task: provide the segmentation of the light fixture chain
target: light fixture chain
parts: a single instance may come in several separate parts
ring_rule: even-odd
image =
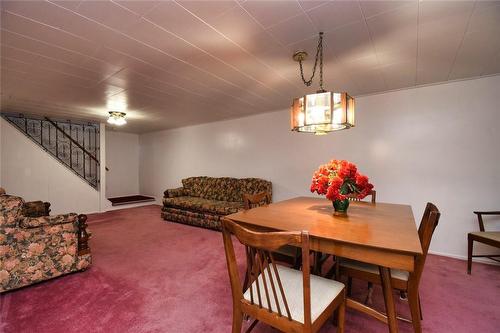
[[[323,37],[323,33],[321,31],[320,36],[319,48],[320,56],[320,81],[319,83],[321,92],[322,91],[324,91],[323,84],[323,45],[322,41]]]
[[[323,61],[323,46],[322,42],[323,38],[323,34],[324,33],[320,32],[320,35],[316,53],[315,60],[315,61],[312,74],[309,80],[305,80],[304,74],[302,60],[299,60],[299,64],[301,76],[303,82],[306,86],[310,86],[311,85],[316,72],[317,67],[318,63],[318,60],[320,60],[320,87],[323,91],[323,71],[322,67]]]

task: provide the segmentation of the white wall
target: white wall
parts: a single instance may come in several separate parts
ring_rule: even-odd
[[[117,132],[108,129],[106,132],[106,166],[110,169],[106,173],[106,197],[109,198],[119,196],[132,195],[139,194],[139,136],[136,134]]]
[[[313,195],[309,192],[310,178],[316,167],[332,158],[347,159],[357,164],[361,172],[368,175],[376,188],[378,201],[411,204],[417,221],[419,221],[426,202],[432,201],[441,209],[442,217],[431,248],[435,252],[457,256],[466,255],[466,233],[477,228],[473,209],[499,209],[500,199],[500,87],[500,76],[418,88],[357,98],[357,126],[350,130],[331,133],[325,137],[290,132],[288,110],[231,120],[140,135],[140,181],[141,193],[155,196],[160,199],[165,189],[179,186],[181,178],[200,175],[246,177],[259,177],[273,181],[274,202],[301,195]]]
[[[100,212],[102,204],[99,191],[97,191],[43,150],[5,120],[1,118],[0,122],[1,132],[1,159],[0,157],[2,186],[6,189],[7,193],[23,197],[26,201],[39,200],[51,202],[52,214],[66,213],[70,212],[85,213]],[[105,134],[101,132],[101,138]]]

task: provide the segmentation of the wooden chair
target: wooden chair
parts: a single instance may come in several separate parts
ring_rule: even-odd
[[[257,207],[263,204],[270,204],[271,202],[271,197],[269,193],[265,192],[259,192],[261,193],[253,194],[243,194],[243,199],[245,211],[252,208]]]
[[[296,269],[299,269],[301,264],[301,253],[299,248],[291,246],[284,246],[276,251],[274,255],[276,260],[289,264]],[[243,194],[243,198],[245,210],[260,206],[263,204],[271,204],[271,199],[270,194],[266,192],[262,192],[257,194],[252,195],[248,194]]]
[[[253,232],[227,219],[222,219],[222,230],[226,257],[231,286],[233,303],[233,319],[232,332],[237,333],[241,332],[243,316],[247,315],[255,319],[245,332],[250,332],[255,326],[257,322],[261,321],[284,332],[317,332],[323,324],[337,309],[337,332],[344,332],[345,298],[345,289],[342,283],[317,276],[310,275],[309,252],[309,236],[307,232]],[[284,244],[302,248],[303,269],[300,271],[276,264],[272,254]],[[245,274],[250,282],[250,286],[242,291],[237,260],[234,249],[232,234],[245,246],[247,267]]]
[[[484,222],[482,217],[483,215],[496,216],[500,216],[500,211],[475,211],[474,214],[476,214],[478,218],[478,222],[480,231],[478,232],[472,232],[468,234],[468,261],[467,270],[468,274],[471,274],[472,262],[472,257],[484,257],[500,262],[499,258],[500,255],[473,255],[473,242],[475,241],[495,247],[500,248],[500,231],[486,231],[485,229]]]
[[[393,288],[408,294],[408,299],[412,320],[400,317],[398,319],[412,323],[414,328],[415,332],[421,332],[421,327],[420,322],[422,315],[418,290],[421,276],[423,271],[426,258],[434,231],[439,221],[440,213],[437,207],[431,203],[427,203],[418,231],[419,236],[423,252],[423,255],[416,257],[415,270],[413,274],[403,270],[391,269],[391,281]],[[338,268],[337,277],[344,275],[364,280],[373,283],[381,284],[378,266],[347,259],[341,259],[337,266]],[[367,303],[371,303],[371,289],[367,297]]]

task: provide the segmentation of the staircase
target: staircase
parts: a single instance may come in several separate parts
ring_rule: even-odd
[[[99,129],[99,123],[81,122],[66,120],[55,120],[44,117],[28,117],[21,114],[17,114],[1,113],[2,117],[22,132],[34,142],[81,178],[96,190],[99,190],[100,176],[100,169],[99,154],[100,150]]]

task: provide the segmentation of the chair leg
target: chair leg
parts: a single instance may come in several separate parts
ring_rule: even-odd
[[[467,268],[467,272],[470,276],[471,272],[472,263],[473,245],[473,239],[468,234],[468,257]]]
[[[344,295],[344,299],[342,303],[339,306],[337,310],[337,333],[342,333],[344,332],[345,314],[346,303],[345,298],[345,293]]]
[[[242,324],[243,320],[243,316],[240,310],[238,309],[233,309],[233,316],[232,333],[241,333]]]
[[[373,284],[372,282],[368,282],[368,290],[367,295],[365,300],[365,304],[370,305],[374,302],[372,300],[373,288]]]
[[[421,304],[420,297],[419,293],[418,296],[418,302],[420,315],[420,319],[423,320],[423,316]]]
[[[349,276],[347,282],[347,295],[349,298],[352,294],[352,277]]]
[[[408,289],[408,301],[410,308],[411,315],[413,327],[415,333],[420,333],[421,331],[421,313],[419,305],[419,297],[418,288],[410,285]]]

